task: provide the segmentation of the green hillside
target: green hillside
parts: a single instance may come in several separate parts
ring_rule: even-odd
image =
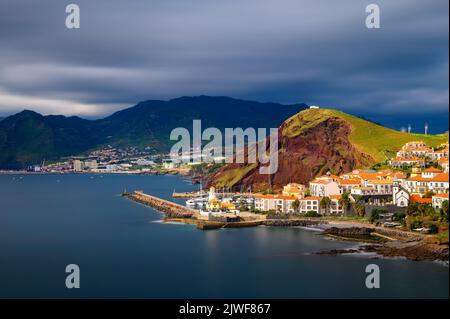
[[[107,145],[118,147],[134,146],[142,149],[148,147],[159,152],[166,152],[174,142],[169,139],[171,131],[175,128],[182,127],[192,130],[192,120],[197,119],[202,120],[202,128],[215,127],[221,130],[228,127],[277,127],[287,118],[295,114],[300,110],[306,108],[305,104],[284,105],[276,103],[264,103],[235,99],[227,97],[216,97],[201,96],[197,97],[183,97],[167,101],[152,100],[141,102],[134,106],[117,112],[105,118],[96,120],[87,120],[76,117],[52,116],[44,116],[32,111],[24,111],[0,120],[0,169],[9,168],[23,168],[31,164],[38,164],[45,160],[56,160],[62,156],[75,155]]]
[[[427,143],[427,145],[435,147],[439,144],[447,140],[448,136],[440,135],[410,134],[390,129],[352,115],[337,110],[327,109],[307,109],[293,116],[286,121],[282,134],[288,137],[295,137],[301,134],[309,128],[311,128],[332,117],[341,119],[347,122],[351,127],[352,131],[349,138],[353,145],[358,148],[361,152],[371,155],[377,161],[382,162],[394,156],[401,146],[410,141],[419,140]]]

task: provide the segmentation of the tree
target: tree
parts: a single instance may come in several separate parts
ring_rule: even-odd
[[[338,203],[342,208],[343,206],[344,214],[345,216],[346,212],[346,211],[348,207],[350,204],[350,199],[349,197],[350,193],[346,192],[344,192],[341,197],[338,201]]]
[[[381,219],[380,218],[380,210],[376,209],[373,209],[371,213],[371,215],[369,219],[370,222],[373,223],[377,220]]]
[[[304,193],[305,198],[306,197],[310,197],[311,195],[311,193],[309,189],[306,189]]]
[[[442,202],[442,206],[440,210],[440,220],[444,222],[448,222],[449,220],[449,203],[447,200]]]
[[[239,205],[239,210],[242,211],[247,211],[248,209],[248,207],[246,203],[247,202],[241,201]]]
[[[423,196],[423,198],[431,198],[436,194],[432,191],[427,191]]]
[[[406,212],[408,216],[413,216],[417,214],[418,208],[418,203],[410,203],[407,208],[407,211]]]
[[[401,222],[405,219],[406,215],[405,213],[401,212],[395,212],[393,215],[392,220],[394,221]]]
[[[428,226],[429,230],[428,233],[431,234],[437,234],[439,229],[437,225],[435,224],[431,224]]]
[[[354,210],[355,210],[358,215],[358,216],[363,217],[365,214],[365,206],[364,201],[362,196],[356,196],[355,201],[353,205]]]
[[[331,199],[328,197],[326,196],[321,199],[320,204],[319,204],[322,209],[325,209],[325,212],[327,212],[331,202]]]
[[[291,203],[293,204],[291,205],[294,211],[297,212],[298,209],[300,205],[300,203],[298,199],[297,199]]]

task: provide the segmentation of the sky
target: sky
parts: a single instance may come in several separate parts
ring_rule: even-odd
[[[169,99],[181,96],[222,95],[251,100],[287,103],[304,103],[339,109],[369,118],[398,129],[410,123],[419,131],[425,121],[429,122],[431,131],[447,130],[449,97],[449,33],[448,0],[425,1],[421,0],[372,1],[356,0],[189,0],[96,0],[42,0],[38,1],[0,0],[0,116],[9,115],[27,108],[46,114],[78,115],[89,118],[100,117],[147,99]],[[381,12],[381,29],[368,29],[365,24],[366,16],[365,7],[371,3],[379,4]],[[80,6],[80,29],[67,29],[65,8],[71,2]]]

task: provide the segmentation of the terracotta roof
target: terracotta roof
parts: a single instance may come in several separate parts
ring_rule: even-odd
[[[440,173],[444,172],[440,169],[433,167],[429,167],[431,168],[428,168],[422,171],[425,172],[433,172]]]
[[[296,200],[296,198],[295,197],[282,195],[276,194],[269,194],[265,195],[261,194],[256,194],[255,196],[256,198],[265,199],[277,199],[292,200]]]
[[[361,184],[361,180],[357,179],[339,179],[338,182],[339,184],[348,185],[359,185]]]
[[[354,187],[353,190],[376,190],[372,187]]]
[[[324,185],[329,183],[332,181],[318,180],[314,180],[309,183],[312,184],[310,183],[316,184],[322,184]]]
[[[447,198],[448,200],[449,196],[449,193],[446,193],[442,194],[438,194],[432,196],[434,197]]]
[[[447,173],[441,173],[434,176],[435,177],[425,178],[421,176],[417,176],[411,177],[408,179],[406,180],[411,181],[430,182],[448,182],[449,180],[449,174]]]
[[[408,158],[402,157],[396,157],[392,159],[393,161],[404,162],[409,162],[413,161],[418,162],[416,161],[423,162],[424,162],[424,159],[418,158],[420,157],[413,156]]]
[[[416,195],[411,195],[410,198],[410,202],[415,203],[431,204],[432,202],[432,198],[421,198],[420,196]]]
[[[436,153],[440,154],[443,153],[448,153],[449,150],[447,149],[441,149],[443,150],[439,150],[431,152],[432,153]]]
[[[389,180],[383,179],[385,180],[371,180],[366,183],[370,184],[393,184],[393,180]]]
[[[329,174],[331,175],[322,175],[315,178],[326,178],[333,179],[338,178],[338,176],[333,174]]]
[[[361,173],[357,174],[359,177],[365,180],[375,179],[377,177],[377,173],[373,172],[374,173],[370,172],[359,172]]]
[[[323,198],[316,196],[310,196],[308,197],[304,197],[306,198],[299,199],[299,201],[312,200],[320,200]]]
[[[292,188],[297,188],[306,187],[302,184],[296,183],[289,183],[283,187]]]

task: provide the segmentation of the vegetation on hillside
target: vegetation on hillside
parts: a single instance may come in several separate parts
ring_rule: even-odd
[[[352,130],[349,139],[360,151],[371,156],[378,162],[383,162],[394,156],[397,151],[407,142],[415,140],[420,140],[434,147],[447,140],[446,135],[437,135],[409,134],[381,126],[375,123],[337,110],[327,109],[307,109],[293,116],[287,120],[282,133],[286,136],[291,138],[299,135],[307,130],[332,117],[341,119],[350,125]]]

